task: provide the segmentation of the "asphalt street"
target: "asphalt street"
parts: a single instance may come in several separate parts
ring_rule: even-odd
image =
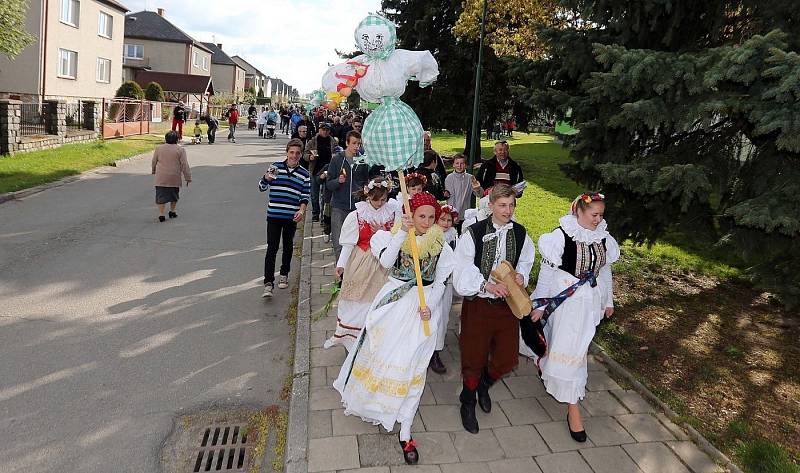
[[[0,472],[159,472],[159,451],[178,415],[208,408],[261,407],[278,403],[281,386],[287,373],[290,329],[285,319],[290,290],[277,290],[274,300],[261,299],[265,232],[265,194],[258,193],[257,182],[269,163],[282,158],[286,139],[263,141],[252,132],[240,130],[238,144],[227,143],[223,132],[215,144],[186,145],[194,182],[182,189],[177,219],[157,223],[149,155],[117,168],[104,168],[78,181],[0,205],[0,444],[4,453]]]

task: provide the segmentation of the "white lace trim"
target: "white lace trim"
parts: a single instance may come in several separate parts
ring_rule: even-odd
[[[395,218],[394,210],[388,203],[383,205],[380,209],[375,210],[370,203],[365,201],[360,201],[355,204],[357,214],[359,218],[373,224],[383,224],[387,222],[393,222]]]
[[[607,230],[607,224],[605,220],[601,221],[596,230],[592,230],[582,227],[577,221],[577,217],[573,215],[566,215],[560,218],[559,223],[567,235],[575,241],[583,243],[597,243],[610,236]]]

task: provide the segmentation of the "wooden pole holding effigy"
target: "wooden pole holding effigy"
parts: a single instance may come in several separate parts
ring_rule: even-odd
[[[408,231],[408,236],[412,253],[418,293],[421,309],[427,308],[424,292],[419,259],[419,251],[417,245],[415,228],[412,224]],[[409,198],[406,186],[404,173],[401,168],[398,172],[401,190],[403,197],[403,203],[406,214],[412,216],[410,209]],[[431,336],[429,320],[423,320],[423,328],[425,336]]]

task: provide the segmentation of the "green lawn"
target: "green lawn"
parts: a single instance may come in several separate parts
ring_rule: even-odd
[[[66,145],[54,149],[17,154],[10,156],[0,156],[0,193],[19,190],[50,182],[108,164],[116,160],[137,155],[154,149],[156,145],[165,142],[162,135],[145,135],[121,139]]]
[[[561,171],[558,165],[570,162],[567,150],[554,142],[552,135],[516,133],[513,138],[508,138],[511,157],[522,166],[528,185],[523,197],[518,202],[516,219],[525,226],[535,242],[542,233],[551,231],[558,226],[558,219],[568,212],[572,200],[584,190]],[[617,269],[634,271],[643,265],[671,264],[686,271],[720,277],[734,277],[740,275],[740,270],[727,262],[721,261],[711,248],[699,246],[690,249],[687,245],[677,245],[664,242],[659,242],[647,247],[626,243],[623,247],[624,259]],[[437,151],[447,156],[463,151],[464,136],[449,134],[433,134],[432,145]],[[481,139],[482,157],[492,156],[495,141]],[[539,272],[535,266],[534,272]]]

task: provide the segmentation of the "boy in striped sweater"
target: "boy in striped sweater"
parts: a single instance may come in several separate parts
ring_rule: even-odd
[[[283,240],[283,249],[278,288],[283,289],[288,288],[288,277],[293,251],[293,240],[298,222],[302,220],[309,200],[311,180],[309,172],[299,164],[303,151],[303,143],[297,139],[292,139],[286,145],[286,160],[273,164],[262,177],[259,183],[259,190],[263,192],[269,190],[269,196],[266,214],[266,229],[267,247],[264,268],[264,282],[265,288],[262,297],[272,297],[274,286],[274,272],[279,243]]]

